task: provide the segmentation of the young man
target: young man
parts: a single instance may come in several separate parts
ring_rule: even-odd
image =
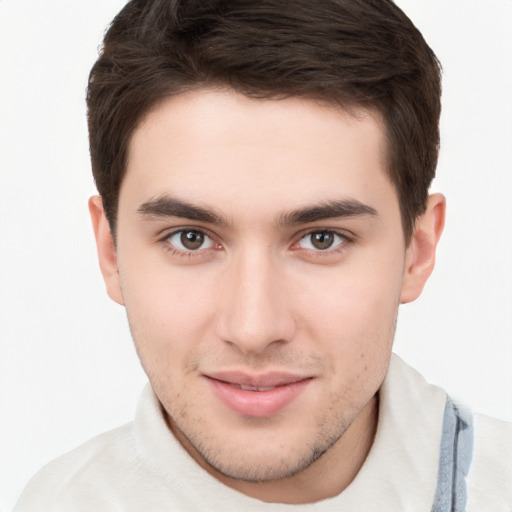
[[[150,383],[142,395],[134,423],[99,437],[49,465],[31,481],[16,510],[348,510],[508,510],[512,504],[510,459],[502,454],[512,437],[509,426],[461,411],[441,389],[426,384],[417,373],[391,353],[398,305],[417,299],[434,266],[435,250],[444,224],[445,198],[427,193],[436,168],[439,138],[440,76],[437,59],[411,22],[388,0],[270,1],[132,0],[109,28],[102,53],[91,73],[88,95],[90,141],[93,170],[100,195],[89,200],[100,264],[110,298],[126,307],[134,342]]]

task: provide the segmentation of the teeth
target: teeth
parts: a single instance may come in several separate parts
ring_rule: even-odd
[[[241,385],[240,384],[240,388],[243,390],[250,391],[258,391],[258,388],[256,387]]]
[[[240,387],[242,390],[249,391],[258,391],[260,392],[265,391],[269,391],[275,388],[273,387],[261,387],[261,388],[250,386],[240,385]]]

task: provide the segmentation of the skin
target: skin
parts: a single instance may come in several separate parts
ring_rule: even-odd
[[[126,173],[120,192],[115,246],[98,195],[90,199],[90,209],[97,240],[100,264],[110,298],[125,306],[139,357],[165,412],[170,429],[194,459],[215,477],[243,493],[269,502],[306,503],[337,495],[350,484],[365,460],[373,442],[378,414],[377,393],[389,365],[398,306],[417,298],[433,268],[436,246],[443,228],[445,205],[443,196],[431,195],[425,214],[419,218],[408,246],[404,239],[396,190],[386,174],[386,139],[379,114],[361,109],[350,113],[306,99],[253,100],[229,90],[199,90],[167,99],[149,114],[135,132],[131,141]],[[265,418],[240,414],[225,405],[212,390],[210,374],[236,370],[256,377],[276,371],[308,378],[305,388],[287,405]],[[197,220],[190,219],[190,209],[176,209],[177,200],[213,214]],[[364,205],[363,211],[332,209],[325,205]],[[192,231],[193,244],[183,245],[182,229]],[[318,205],[325,218],[314,218],[310,210]],[[306,209],[310,217],[295,212]]]

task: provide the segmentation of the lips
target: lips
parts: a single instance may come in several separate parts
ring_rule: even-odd
[[[251,375],[240,372],[221,372],[205,375],[210,388],[223,405],[227,407],[237,414],[244,416],[258,418],[270,417],[280,412],[303,393],[311,381],[311,377],[278,372],[261,375]]]

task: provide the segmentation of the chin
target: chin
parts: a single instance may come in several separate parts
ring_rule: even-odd
[[[216,473],[233,480],[257,483],[275,481],[291,477],[305,470],[309,467],[331,448],[342,435],[345,429],[340,433],[339,431],[318,439],[313,444],[306,441],[306,435],[293,437],[284,433],[281,439],[276,438],[272,441],[265,435],[261,436],[259,442],[254,435],[250,441],[246,438],[234,443],[232,438],[226,439],[224,443],[213,442],[213,439],[202,439],[197,442],[192,439],[187,439],[192,446],[192,452],[188,446],[189,453],[194,457],[205,462],[210,472]],[[298,451],[297,446],[302,446],[302,450]],[[211,445],[218,445],[214,450]],[[252,449],[248,450],[249,445]]]

